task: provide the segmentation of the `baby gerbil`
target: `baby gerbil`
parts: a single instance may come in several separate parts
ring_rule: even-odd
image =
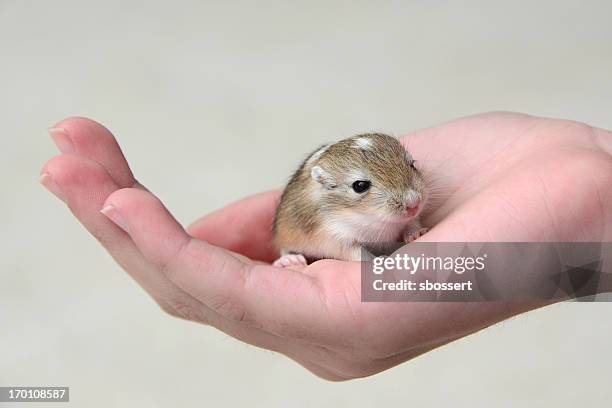
[[[427,198],[426,184],[421,174],[416,168],[412,157],[396,138],[382,133],[371,133],[358,135],[321,147],[312,153],[292,176],[285,189],[276,212],[274,227],[275,242],[281,252],[281,256],[273,265],[283,267],[306,264],[306,258],[331,258],[341,260],[361,260],[362,249],[367,245],[411,241],[428,231],[421,226],[418,218]]]

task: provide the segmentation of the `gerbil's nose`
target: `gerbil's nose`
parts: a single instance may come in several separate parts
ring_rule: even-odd
[[[416,200],[410,202],[406,204],[405,211],[406,215],[413,217],[417,214],[420,206],[420,200]]]

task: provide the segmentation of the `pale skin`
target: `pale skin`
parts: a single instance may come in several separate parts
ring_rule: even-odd
[[[183,228],[154,195],[138,185],[113,135],[101,125],[85,118],[70,118],[56,124],[51,133],[62,153],[43,166],[41,183],[65,201],[74,215],[104,246],[117,262],[171,315],[212,326],[244,342],[284,354],[322,378],[343,380],[375,374],[488,326],[542,305],[513,303],[364,303],[360,301],[360,263],[322,260],[296,270],[270,266],[278,254],[272,245],[270,225],[280,191],[261,193],[220,209]],[[427,241],[612,241],[612,132],[571,121],[546,119],[511,113],[490,113],[457,120],[413,133],[403,139],[421,169],[437,179],[432,204],[422,222],[432,229],[418,240]]]

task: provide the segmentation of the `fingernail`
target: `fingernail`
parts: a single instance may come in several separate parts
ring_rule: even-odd
[[[65,153],[74,153],[75,149],[73,144],[66,130],[62,128],[49,128],[48,130],[49,134],[53,140],[60,152]]]
[[[126,232],[129,232],[128,226],[123,217],[114,206],[109,204],[104,207],[100,212],[108,218],[118,226]]]
[[[48,190],[61,200],[66,203],[67,202],[60,187],[53,181],[52,177],[49,173],[45,172],[39,176],[39,182]]]

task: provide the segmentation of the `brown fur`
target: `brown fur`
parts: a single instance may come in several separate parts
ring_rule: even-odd
[[[311,153],[292,176],[285,189],[276,213],[274,224],[275,243],[282,250],[299,252],[310,256],[309,249],[317,253],[334,253],[352,250],[354,244],[359,244],[359,237],[355,237],[355,243],[333,242],[339,238],[334,236],[323,225],[331,219],[338,220],[348,219],[351,214],[378,215],[391,218],[399,214],[404,210],[407,193],[411,188],[422,193],[426,187],[418,172],[414,168],[406,151],[396,138],[381,133],[373,133],[354,136],[331,145],[318,157],[313,157],[323,146]],[[362,194],[356,194],[352,189],[352,183],[357,180],[367,180],[372,182],[370,189]],[[323,182],[317,182],[311,175],[313,166],[318,166],[324,170]],[[366,137],[371,141],[371,146],[362,149],[354,147],[357,139]]]

